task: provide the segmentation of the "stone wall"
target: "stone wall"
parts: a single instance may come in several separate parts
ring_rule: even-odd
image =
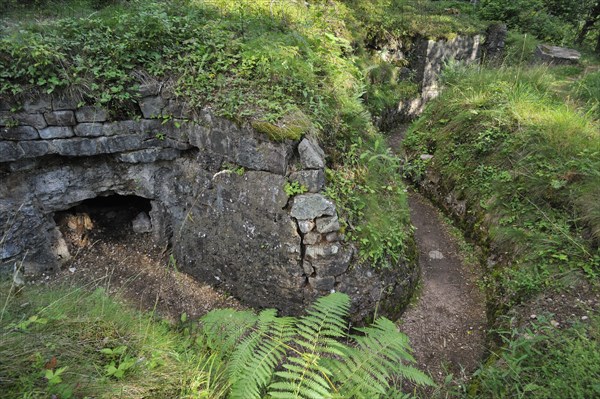
[[[458,36],[450,40],[443,39],[436,41],[422,38],[416,40],[414,47],[408,57],[410,61],[409,68],[414,74],[415,81],[419,83],[420,93],[418,97],[401,101],[396,109],[391,111],[382,123],[388,127],[398,120],[404,121],[413,119],[422,113],[426,103],[438,96],[440,92],[439,77],[444,66],[450,59],[466,63],[471,63],[479,60],[481,49],[481,38],[478,34],[474,36]]]
[[[275,307],[287,314],[299,312],[317,296],[336,290],[352,295],[354,320],[364,319],[377,307],[393,317],[409,299],[416,282],[417,271],[414,263],[398,265],[394,270],[378,271],[358,262],[353,245],[343,241],[335,205],[321,194],[324,187],[325,155],[315,140],[274,142],[245,124],[240,125],[216,116],[208,110],[194,112],[161,91],[159,85],[142,86],[137,116],[127,120],[113,120],[108,110],[91,106],[77,107],[76,101],[58,96],[45,96],[19,104],[14,101],[0,100],[0,238],[0,268],[9,271],[17,264],[22,264],[27,274],[56,270],[67,257],[61,244],[62,237],[53,217],[58,212],[69,209],[87,199],[114,194],[139,196],[151,200],[152,239],[172,247],[180,269],[203,281],[222,287],[251,306]],[[286,181],[298,181],[309,189],[307,193],[289,198],[284,189]]]

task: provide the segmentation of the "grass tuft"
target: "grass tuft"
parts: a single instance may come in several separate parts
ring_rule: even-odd
[[[108,297],[102,289],[90,292],[83,288],[48,288],[41,286],[26,286],[18,296],[5,297],[13,290],[5,283],[1,283],[0,300],[7,305],[3,312],[0,332],[0,379],[4,398],[91,397],[164,398],[183,397],[197,385],[202,385],[206,377],[205,369],[200,366],[207,358],[195,346],[192,339],[179,333],[170,325],[149,315],[139,313]]]

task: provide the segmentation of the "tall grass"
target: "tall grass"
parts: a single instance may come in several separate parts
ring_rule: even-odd
[[[138,313],[109,297],[100,289],[92,292],[76,287],[50,289],[42,286],[26,286],[18,295],[6,298],[12,290],[5,282],[0,287],[0,300],[7,305],[3,311],[0,327],[0,377],[3,398],[37,398],[60,397],[134,398],[153,397],[158,398],[195,397],[215,383],[208,373],[215,368],[209,361],[208,355],[201,351],[190,336],[185,336],[166,323],[152,316]]]
[[[504,253],[512,267],[500,274],[507,302],[516,303],[548,286],[561,285],[561,276],[578,269],[592,278],[600,274],[600,256],[598,252],[600,203],[596,200],[600,183],[600,132],[597,121],[575,103],[565,100],[564,93],[556,89],[558,82],[563,80],[561,69],[550,69],[546,67],[506,67],[499,69],[476,67],[466,68],[456,66],[445,74],[447,88],[440,100],[432,104],[407,135],[406,145],[412,157],[425,153],[434,153],[434,160],[428,166],[443,176],[444,188],[468,200],[474,211],[479,213],[478,221],[488,227],[490,244],[496,251]],[[417,170],[421,160],[413,157],[407,170]]]
[[[506,346],[497,354],[493,356],[490,362],[476,373],[477,394],[471,396],[478,398],[519,398],[550,399],[564,397],[586,399],[600,396],[600,385],[598,377],[600,376],[600,318],[594,316],[586,322],[579,322],[561,331],[552,326],[548,318],[540,316],[536,322],[528,328],[516,329],[501,332],[501,336]]]

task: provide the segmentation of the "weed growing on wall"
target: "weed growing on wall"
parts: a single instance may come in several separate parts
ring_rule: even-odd
[[[382,268],[394,267],[401,261],[409,260],[412,252],[409,238],[412,234],[409,218],[406,190],[399,173],[399,160],[391,152],[381,137],[375,136],[369,144],[359,140],[350,146],[343,163],[337,169],[327,169],[328,186],[325,193],[335,201],[342,218],[343,227],[347,236],[358,244],[361,258],[372,262],[375,267]]]

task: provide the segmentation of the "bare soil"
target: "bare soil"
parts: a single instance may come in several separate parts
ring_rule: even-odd
[[[416,192],[409,192],[409,202],[411,221],[415,228],[415,237],[419,253],[419,266],[421,270],[421,281],[420,292],[400,320],[400,330],[408,335],[418,367],[429,374],[437,383],[442,384],[447,375],[452,374],[459,383],[466,383],[474,370],[479,366],[485,355],[485,342],[487,322],[486,315],[485,295],[478,285],[480,278],[477,265],[469,264],[465,259],[455,238],[450,233],[438,210],[426,199]],[[398,153],[408,125],[399,126],[388,138],[388,142],[392,149]],[[426,389],[421,393],[428,397],[433,393],[433,389]]]
[[[417,193],[410,193],[409,202],[411,213],[411,220],[416,229],[415,236],[419,251],[419,263],[421,270],[421,288],[418,297],[401,318],[400,330],[409,336],[418,367],[430,374],[436,382],[442,383],[447,374],[452,374],[464,383],[468,381],[468,376],[478,367],[485,354],[486,315],[485,296],[478,284],[477,266],[465,262],[455,238],[451,235],[436,209],[425,199]]]

